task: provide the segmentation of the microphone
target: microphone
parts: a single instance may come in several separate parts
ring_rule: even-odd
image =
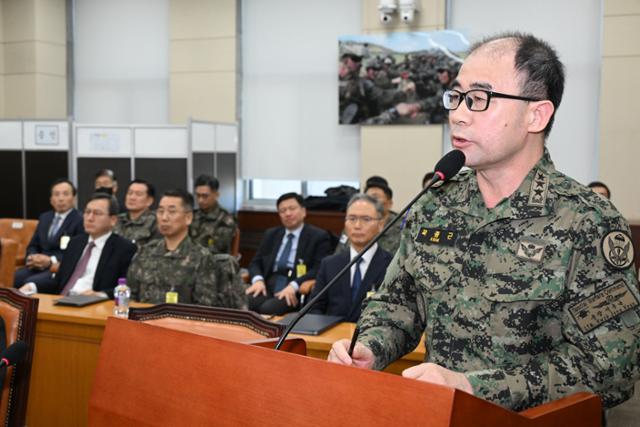
[[[22,361],[26,354],[28,346],[24,341],[16,341],[4,350],[0,355],[0,368],[14,365]]]
[[[284,332],[274,348],[278,351],[291,331],[304,315],[308,313],[313,306],[319,299],[323,295],[356,263],[402,216],[408,211],[417,200],[421,197],[437,182],[441,181],[445,182],[457,174],[464,164],[466,159],[464,153],[459,150],[453,150],[443,156],[437,163],[434,169],[434,176],[427,184],[398,214],[392,221],[388,223],[380,233],[373,239],[341,270],[334,277],[319,293],[304,306],[287,326]]]

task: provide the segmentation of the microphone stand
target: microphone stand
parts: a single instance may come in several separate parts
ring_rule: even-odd
[[[357,262],[361,259],[366,252],[401,218],[403,218],[406,213],[418,199],[424,195],[435,183],[443,180],[444,176],[437,172],[429,183],[412,199],[392,221],[388,223],[378,235],[373,239],[344,267],[334,277],[322,290],[302,308],[289,324],[275,346],[275,350],[279,350],[287,337],[291,331],[306,313],[307,314],[320,297],[330,290],[335,283]]]

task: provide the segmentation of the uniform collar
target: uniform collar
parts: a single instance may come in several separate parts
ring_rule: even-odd
[[[521,219],[548,215],[552,211],[553,203],[555,198],[553,194],[549,192],[549,184],[556,169],[545,146],[543,155],[533,168],[529,172],[518,188],[511,196],[500,201],[497,206],[489,210],[486,207],[478,186],[476,171],[471,171],[461,183],[460,191],[452,194],[448,201],[450,205],[470,215],[481,217],[485,217],[490,220],[505,218]]]

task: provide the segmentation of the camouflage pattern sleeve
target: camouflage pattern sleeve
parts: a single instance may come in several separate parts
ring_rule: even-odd
[[[215,247],[211,249],[216,253],[226,254],[230,253],[231,248],[231,244],[233,239],[236,228],[236,224],[234,219],[232,215],[227,214],[226,218],[219,224],[215,231],[214,246]]]
[[[141,260],[145,251],[144,248],[140,248],[133,257],[129,266],[127,273],[127,284],[131,290],[131,299],[135,301],[140,301],[140,278],[142,277],[142,273],[140,260]]]
[[[219,301],[218,296],[218,284],[216,270],[216,264],[213,256],[207,252],[202,248],[201,256],[198,263],[195,273],[195,282],[193,292],[193,303],[208,306],[217,306]],[[198,245],[194,245],[194,247],[200,248]]]
[[[216,306],[223,307],[241,309],[246,309],[247,303],[246,301],[245,288],[240,275],[240,269],[238,261],[232,256],[227,254],[217,254],[212,256],[215,264],[217,284],[217,299]]]
[[[403,261],[406,257],[407,246],[405,241],[408,237],[408,231],[403,233],[398,251],[389,265],[384,281],[379,291],[369,298],[359,322],[361,332],[358,340],[373,351],[376,358],[374,368],[380,370],[416,347],[426,326],[425,321],[419,316],[417,288],[413,278],[406,269]]]
[[[638,368],[640,356],[640,317],[638,285],[633,266],[633,249],[629,253],[630,243],[628,224],[616,213],[592,209],[584,214],[577,227],[568,231],[573,245],[565,277],[563,298],[558,303],[557,326],[549,325],[562,329],[553,335],[561,337],[551,345],[551,349],[531,356],[523,355],[529,360],[519,365],[490,368],[466,373],[477,396],[516,410],[538,405],[580,391],[591,391],[601,396],[605,408],[612,407],[633,395],[633,386],[639,375]]]

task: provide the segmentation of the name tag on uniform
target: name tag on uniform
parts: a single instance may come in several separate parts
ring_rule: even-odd
[[[569,311],[580,330],[585,334],[595,329],[606,322],[628,311],[639,307],[640,303],[630,289],[628,284],[623,280],[619,280],[613,284],[578,302],[569,308]]]
[[[415,240],[416,242],[439,245],[454,246],[457,238],[459,234],[454,230],[449,230],[430,228],[422,227],[417,235]]]
[[[170,291],[166,293],[165,298],[165,302],[167,303],[171,303],[175,304],[178,303],[178,293],[174,291]]]
[[[70,237],[66,235],[60,237],[60,246],[61,250],[66,250],[70,240]]]
[[[213,246],[214,244],[214,240],[213,238],[209,238],[207,243],[209,247]]]
[[[300,263],[296,265],[296,277],[299,277],[304,276],[307,272],[307,268],[306,264],[302,263]]]

